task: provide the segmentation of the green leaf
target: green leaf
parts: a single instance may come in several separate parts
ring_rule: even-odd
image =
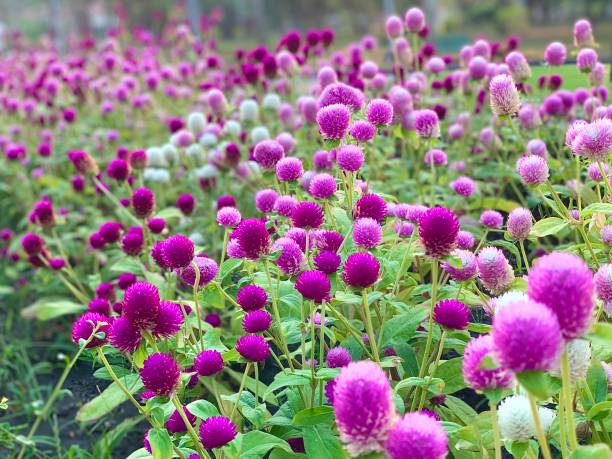
[[[149,443],[150,443],[153,456],[154,459],[172,459],[173,451],[172,446],[172,442],[169,435],[167,430],[164,428],[154,428],[149,431],[148,438]]]
[[[427,316],[428,312],[426,308],[413,308],[411,311],[398,315],[385,322],[382,329],[381,348],[389,347],[395,344],[404,343],[415,335],[417,327],[424,319]]]
[[[240,410],[244,417],[257,429],[262,428],[266,419],[269,415],[265,403],[257,405],[254,395],[247,391],[243,391],[240,397],[240,403],[239,401]]]
[[[338,459],[348,458],[346,453],[343,449],[338,438],[333,433],[330,427],[325,425],[317,425],[315,426],[304,426],[302,429],[306,454],[309,459],[327,459],[331,458]]]
[[[445,384],[443,393],[447,395],[458,391],[466,387],[463,377],[463,357],[458,357],[441,362],[436,372],[435,376],[444,380]]]
[[[145,273],[147,271],[142,264],[137,258],[131,257],[122,257],[115,263],[110,267],[110,271],[122,273],[127,272],[135,274]]]
[[[243,261],[242,259],[237,259],[231,258],[233,259],[228,259],[224,261],[219,270],[218,278],[220,283],[224,280],[227,275],[239,268]]]
[[[590,392],[590,396],[587,396],[584,400],[585,410],[590,410],[594,405],[605,401],[608,393],[608,382],[606,373],[600,362],[593,360],[587,371],[586,382]]]
[[[302,375],[298,375],[289,373],[278,373],[272,382],[268,387],[268,389],[264,396],[264,397],[273,392],[281,388],[289,386],[301,386],[306,385],[311,383],[310,378]]]
[[[495,197],[488,197],[478,201],[471,207],[475,209],[491,209],[503,211],[507,213],[518,207],[522,207],[517,202]]]
[[[612,401],[604,401],[606,402],[601,402],[594,405],[587,413],[587,418],[591,420],[602,420],[608,415],[608,411],[612,409]]]
[[[113,382],[98,396],[81,407],[77,412],[76,419],[81,422],[87,422],[96,420],[112,411],[123,402],[127,400],[127,396],[123,392],[116,383]],[[130,374],[120,379],[125,386],[132,395],[144,387],[138,374]]]
[[[612,348],[612,323],[606,323],[598,322],[593,325],[592,330],[587,336],[587,337],[593,344],[606,349]]]
[[[180,219],[183,215],[181,211],[176,207],[167,207],[156,214],[154,218],[161,218],[165,220]]]
[[[451,395],[447,395],[444,403],[453,413],[456,416],[463,422],[467,425],[475,419],[478,413],[469,405],[467,403],[460,399]]]
[[[293,419],[293,424],[297,426],[308,426],[320,424],[331,424],[334,419],[334,412],[332,406],[320,406],[313,408],[308,408],[301,411],[296,414]]]
[[[559,386],[550,375],[542,371],[526,371],[516,374],[517,379],[524,388],[532,395],[539,399],[546,399],[548,398],[559,390]]]
[[[76,314],[86,310],[86,305],[78,303],[65,299],[58,299],[44,298],[39,300],[27,307],[21,310],[22,317],[30,320],[35,319],[40,321],[44,321],[71,314]]]
[[[204,420],[212,416],[220,415],[216,406],[206,400],[197,400],[187,405],[189,412],[198,418]]]
[[[535,237],[542,237],[556,234],[569,225],[563,219],[556,217],[550,217],[538,221],[534,224],[530,232],[530,236]]]
[[[394,389],[394,392],[398,392],[398,391],[407,387],[417,386],[422,387],[426,387],[433,392],[440,394],[444,387],[444,380],[437,378],[429,378],[409,377],[397,383]]]
[[[145,419],[141,416],[133,416],[135,417],[127,418],[122,421],[112,429],[104,434],[99,440],[97,440],[94,446],[94,457],[103,457],[102,452],[110,452],[119,445],[124,437],[137,425]]]
[[[275,448],[279,448],[283,451],[289,453],[293,452],[290,446],[286,441],[265,432],[259,431],[252,431],[242,435],[242,447],[240,453],[240,459],[260,459],[266,456],[269,451]]]
[[[594,444],[596,445],[580,446],[570,455],[569,459],[608,459],[612,458],[612,453],[611,448],[604,444]]]
[[[135,351],[133,357],[134,365],[138,368],[142,368],[144,365],[144,361],[148,357],[148,353],[145,340],[142,340],[138,347]]]
[[[585,216],[594,213],[598,212],[607,214],[612,212],[612,204],[608,203],[601,203],[597,202],[589,205],[582,209],[581,213]]]
[[[143,447],[131,453],[126,459],[149,459],[153,457],[148,453],[144,447]]]

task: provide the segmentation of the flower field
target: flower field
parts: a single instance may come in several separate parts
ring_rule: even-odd
[[[575,23],[573,35],[548,44],[537,61],[527,62],[517,36],[499,44],[477,37],[454,55],[438,55],[422,10],[411,7],[404,15],[387,17],[384,37],[367,36],[345,47],[336,44],[334,30],[288,31],[272,45],[219,53],[213,31],[199,38],[184,24],[172,26],[160,37],[144,30],[112,29],[104,40],[75,39],[63,55],[44,42],[33,47],[16,38],[0,57],[0,147],[3,152],[0,191],[0,326],[0,456],[14,458],[244,459],[341,458],[441,459],[522,458],[604,459],[612,457],[612,256],[612,181],[608,175],[612,141],[612,106],[609,101],[609,67],[599,59],[596,32],[586,18]]]

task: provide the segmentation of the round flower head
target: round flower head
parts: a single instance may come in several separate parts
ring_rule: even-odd
[[[327,107],[333,105],[343,105],[355,111],[360,110],[364,102],[364,94],[358,89],[343,83],[334,83],[325,87],[320,96],[318,102],[320,107]]]
[[[197,355],[194,360],[194,369],[199,375],[204,377],[216,374],[222,371],[224,367],[224,364],[222,356],[220,352],[215,350],[205,350]]]
[[[257,310],[247,313],[244,317],[242,323],[243,328],[246,333],[250,333],[254,334],[263,332],[269,329],[272,323],[272,317],[267,311],[263,310]]]
[[[609,317],[612,316],[612,264],[603,264],[594,276],[594,281],[597,295],[604,303],[604,311]],[[610,228],[612,227],[607,226],[603,229]]]
[[[356,141],[361,142],[367,142],[374,138],[376,134],[376,128],[373,124],[368,121],[362,120],[357,120],[350,125],[349,129],[349,133]]]
[[[406,414],[397,421],[389,433],[387,441],[387,452],[391,459],[442,459],[446,457],[448,453],[448,436],[440,422],[436,419],[423,412],[411,412]]]
[[[178,387],[180,383],[181,371],[179,366],[172,356],[162,353],[153,353],[144,362],[140,374],[143,383],[146,389],[153,392],[157,396],[170,396]]]
[[[163,256],[163,249],[165,241],[156,241],[151,250],[151,256],[156,264],[161,268],[165,269],[169,268]]]
[[[512,76],[515,80],[521,82],[526,80],[530,78],[532,74],[531,70],[527,61],[525,57],[521,52],[517,51],[512,51],[506,56],[505,61]]]
[[[190,215],[193,211],[195,207],[195,200],[192,194],[187,193],[179,196],[176,201],[176,205],[181,211],[185,215]]]
[[[33,220],[44,228],[49,228],[54,226],[56,222],[55,217],[53,206],[51,202],[47,200],[41,200],[35,204],[32,213]]]
[[[465,231],[459,231],[457,237],[457,248],[467,250],[472,248],[475,244],[475,239],[471,232]]]
[[[453,259],[449,261],[444,261],[441,266],[451,277],[453,280],[461,282],[470,279],[476,275],[477,271],[477,267],[476,256],[469,250],[456,249],[450,253],[453,257]]]
[[[365,113],[367,120],[372,124],[376,126],[385,126],[391,124],[393,117],[393,107],[391,103],[384,99],[373,99],[366,105]]]
[[[503,399],[499,406],[498,419],[499,425],[502,438],[507,440],[524,442],[527,441],[536,435],[535,424],[531,412],[530,403],[528,399],[525,395],[514,395]],[[538,407],[538,412],[544,431],[548,431],[554,418],[547,408]]]
[[[281,144],[277,140],[261,140],[254,148],[253,156],[256,162],[264,169],[269,170],[273,170],[278,162],[284,157],[284,150]]]
[[[549,169],[546,160],[540,156],[532,155],[524,156],[518,159],[516,169],[524,183],[528,185],[537,185],[545,183],[549,176]]]
[[[179,411],[175,410],[171,416],[168,419],[165,424],[166,429],[171,433],[179,433],[187,431],[187,427]],[[195,425],[196,417],[185,407],[183,407],[186,416],[188,421],[192,426]]]
[[[240,337],[236,343],[236,349],[241,356],[250,361],[255,362],[263,362],[270,356],[270,349],[268,343],[262,336],[256,335],[245,335]]]
[[[541,117],[539,113],[536,108],[529,104],[523,104],[519,110],[518,117],[522,127],[526,129],[533,129],[541,125],[542,123]]]
[[[96,335],[99,333],[103,336],[101,338],[96,336],[88,343],[86,347],[91,348],[103,345],[106,341],[110,327],[109,322],[109,318],[105,315],[94,312],[87,312],[79,317],[73,324],[71,332],[72,339],[75,344],[80,345],[81,340],[85,341],[90,338],[96,326],[98,326],[96,333]]]
[[[366,252],[360,252],[349,255],[345,262],[342,275],[343,280],[348,286],[359,288],[366,288],[374,284],[378,279],[380,269],[380,265],[376,257]]]
[[[154,234],[160,234],[164,229],[166,225],[166,221],[162,218],[152,218],[147,221],[147,226],[150,231]]]
[[[104,298],[95,298],[89,302],[87,310],[89,312],[93,312],[101,314],[107,316],[110,314],[110,304],[108,299]]]
[[[413,234],[414,230],[414,226],[412,223],[403,221],[396,221],[394,224],[394,230],[397,235],[402,238],[407,238],[411,236]]]
[[[24,251],[29,255],[37,255],[43,250],[44,246],[44,240],[38,235],[34,233],[26,233],[21,240],[21,244]]]
[[[324,300],[329,297],[331,286],[331,284],[325,273],[317,270],[303,271],[297,278],[295,282],[295,289],[306,299],[312,300],[316,303],[320,303]]]
[[[397,16],[389,16],[386,21],[385,26],[385,30],[389,38],[393,39],[397,38],[403,34],[404,28],[401,19]]]
[[[120,239],[122,227],[120,223],[113,221],[109,221],[101,225],[98,231],[98,233],[106,243],[115,243]]]
[[[329,251],[336,252],[342,243],[344,236],[336,231],[326,230],[317,230],[315,234],[315,243],[317,248],[322,251]]]
[[[152,333],[155,337],[170,338],[179,331],[183,323],[184,319],[180,306],[178,304],[168,301],[161,301],[158,313],[155,326],[152,331]]]
[[[333,159],[331,153],[325,150],[319,150],[312,154],[312,160],[314,167],[318,170],[331,170],[333,167]]]
[[[220,225],[226,228],[234,228],[240,223],[241,219],[241,215],[238,209],[234,207],[223,207],[217,211],[216,221]]]
[[[582,127],[571,144],[571,148],[574,153],[580,156],[584,156],[594,161],[605,162],[612,151],[612,120],[606,118],[602,118],[594,121],[587,125]]]
[[[545,49],[544,57],[548,65],[555,66],[559,66],[564,64],[567,55],[567,51],[565,45],[559,42],[551,42]]]
[[[509,289],[515,277],[511,266],[501,250],[495,247],[485,247],[479,253],[477,257],[478,274],[485,288],[494,295],[499,295]]]
[[[303,168],[302,163],[300,159],[295,157],[285,157],[279,161],[276,165],[276,175],[279,181],[284,182],[289,182],[298,180],[303,174]]]
[[[466,347],[464,354],[463,369],[463,377],[467,384],[474,390],[503,389],[508,389],[512,388],[514,381],[513,375],[500,367],[491,369],[483,368],[483,359],[494,356],[493,341],[491,335],[483,335],[471,340]]]
[[[99,171],[98,166],[96,162],[90,154],[84,151],[71,151],[66,154],[79,174],[89,176],[97,175]]]
[[[449,254],[455,247],[460,224],[452,211],[443,207],[435,207],[427,210],[419,220],[419,237],[427,255],[436,258],[441,258]]]
[[[208,418],[200,424],[199,433],[202,443],[206,449],[212,449],[221,447],[231,442],[237,436],[237,429],[230,419],[222,416],[213,416]]]
[[[558,360],[562,347],[562,337],[558,322],[554,313],[543,305],[531,300],[519,300],[512,303],[498,311],[493,320],[493,328],[491,333],[496,357],[503,368],[518,373],[525,371],[545,371],[551,369]]]
[[[336,161],[341,170],[349,172],[356,172],[363,166],[365,158],[362,150],[360,147],[353,145],[343,145],[338,150],[336,154]]]
[[[469,323],[470,317],[470,313],[469,309],[465,304],[458,300],[452,299],[447,299],[437,303],[434,308],[434,321],[438,324],[448,329],[461,330],[465,329]]]
[[[317,112],[316,119],[319,126],[319,129],[324,138],[331,140],[341,140],[345,135],[349,126],[351,114],[349,109],[345,105],[339,104],[333,104],[322,108]]]
[[[480,223],[484,226],[494,229],[501,229],[503,225],[503,216],[499,212],[491,210],[486,210],[481,213],[480,219]]]
[[[144,244],[144,238],[142,233],[134,232],[129,232],[121,239],[121,246],[123,251],[127,254],[133,256],[139,255],[143,248]]]
[[[574,44],[578,47],[593,46],[594,41],[591,23],[585,19],[577,20],[574,26]]]
[[[280,196],[276,201],[274,207],[275,212],[284,217],[290,218],[298,202],[293,196]]]
[[[264,308],[268,301],[268,297],[266,291],[261,287],[254,285],[247,285],[238,290],[237,294],[236,301],[244,311],[248,312]]]
[[[277,199],[278,195],[276,191],[272,189],[265,189],[257,192],[255,196],[255,206],[259,212],[266,213],[270,213],[274,210],[274,206]]]
[[[546,143],[539,139],[531,139],[527,144],[527,150],[533,155],[539,156],[546,160],[547,157],[547,150]]]
[[[489,84],[490,98],[490,102],[491,108],[494,114],[501,117],[506,116],[513,116],[518,113],[520,106],[520,98],[512,76],[502,74],[493,77]]]
[[[179,234],[172,236],[164,241],[162,256],[167,267],[174,268],[183,268],[189,266],[194,256],[194,243],[188,238],[182,235]]]
[[[523,240],[528,237],[532,227],[533,226],[532,221],[533,218],[531,213],[528,209],[522,208],[515,208],[510,213],[508,217],[507,226],[508,232],[510,236],[517,240]]]
[[[576,58],[576,63],[578,70],[584,73],[590,73],[594,68],[598,61],[598,55],[593,49],[589,48],[584,48],[579,51]]]
[[[293,239],[286,237],[281,237],[272,245],[271,252],[280,251],[280,254],[276,260],[276,264],[283,273],[287,275],[293,275],[298,273],[302,268],[304,264],[304,255],[300,247]]]
[[[269,234],[265,224],[260,219],[251,218],[242,221],[237,227],[234,233],[239,248],[246,258],[256,260],[262,255],[267,253],[269,248],[270,240]]]
[[[331,175],[326,173],[321,173],[314,176],[310,182],[309,189],[310,194],[314,197],[322,199],[327,198],[335,194],[337,190],[337,186],[335,178]]]
[[[601,230],[601,234],[602,242],[607,245],[610,246],[612,245],[612,225],[607,225]]]
[[[360,218],[355,221],[353,229],[353,240],[358,247],[369,249],[375,247],[381,243],[382,239],[382,229],[379,223],[375,220],[371,218]]]
[[[407,30],[411,33],[418,33],[422,31],[426,26],[425,20],[425,16],[422,10],[418,7],[414,7],[407,10],[405,14],[404,20]]]
[[[573,144],[576,138],[583,128],[589,124],[583,120],[576,120],[569,125],[566,131],[565,142],[566,146],[572,150],[576,154],[580,153],[573,150]]]
[[[324,216],[323,210],[317,203],[309,201],[305,201],[297,204],[292,213],[291,220],[294,227],[301,228],[318,228],[323,224]]]
[[[341,262],[341,257],[334,252],[330,251],[322,251],[313,258],[314,265],[316,269],[325,273],[326,274],[331,274],[335,273],[339,269]]]
[[[414,121],[414,126],[420,138],[436,138],[440,136],[440,130],[438,116],[435,111],[428,109],[423,109],[421,110],[417,110],[413,113]]]
[[[603,181],[604,178],[600,171],[599,164],[601,164],[602,168],[607,176],[609,168],[607,164],[603,163],[591,163],[588,167],[588,174],[589,178],[594,181],[599,182]]]
[[[333,348],[328,351],[326,358],[326,364],[328,368],[339,368],[346,367],[352,360],[351,354],[349,352],[346,348],[338,346]]]
[[[125,293],[122,305],[122,315],[128,319],[134,326],[140,329],[148,329],[153,327],[160,307],[160,297],[157,287],[147,282],[136,282],[129,287]]]
[[[475,192],[476,186],[475,182],[471,178],[464,176],[459,176],[456,180],[452,181],[450,185],[453,190],[459,195],[465,197],[469,197]]]
[[[118,317],[113,320],[109,336],[109,340],[112,346],[124,353],[134,352],[140,344],[142,337],[140,330],[136,327],[125,317]]]
[[[589,341],[582,339],[576,339],[568,342],[566,346],[566,350],[568,357],[571,383],[575,383],[586,378],[587,372],[591,362],[591,346]],[[551,371],[551,374],[559,378],[561,377],[560,361],[556,365]]]
[[[544,305],[556,314],[563,334],[564,338],[569,339],[579,338],[587,332],[591,324],[594,306],[594,295],[595,285],[591,271],[583,260],[577,256],[569,253],[555,252],[540,258],[531,270],[528,276],[528,294],[531,299]]]
[[[333,405],[340,437],[351,457],[374,452],[384,452],[384,445],[395,418],[395,410],[390,383],[382,369],[375,363],[370,361],[350,362],[336,377],[333,398]]]
[[[446,153],[442,150],[438,149],[433,149],[426,152],[424,160],[425,164],[431,165],[432,161],[434,166],[441,166],[446,165],[448,161]]]
[[[148,218],[154,213],[155,209],[155,198],[153,192],[147,188],[137,188],[133,193],[131,198],[131,202],[134,212],[138,217],[143,218]]]

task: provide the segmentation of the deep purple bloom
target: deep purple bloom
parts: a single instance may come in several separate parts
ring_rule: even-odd
[[[143,363],[143,367],[140,371],[140,375],[143,383],[146,389],[151,391],[158,396],[169,396],[177,389],[180,383],[181,371],[179,366],[171,355],[160,353],[151,354]]]
[[[228,418],[221,416],[212,416],[202,422],[199,429],[199,433],[202,443],[206,449],[212,449],[221,447],[232,441],[237,436],[237,430],[235,425]]]
[[[125,292],[122,309],[122,314],[135,326],[140,329],[148,329],[154,326],[159,309],[160,303],[160,297],[157,287],[147,282],[136,282],[129,287]]]
[[[242,323],[243,328],[246,333],[254,334],[263,332],[269,329],[272,323],[272,317],[267,311],[263,310],[256,310],[247,313],[244,317]]]
[[[345,262],[342,275],[344,282],[351,287],[362,288],[366,288],[374,284],[378,279],[380,269],[380,265],[376,257],[369,253],[365,252],[360,252],[349,255]]]
[[[446,328],[456,330],[463,330],[468,326],[470,318],[470,312],[468,307],[461,301],[454,299],[447,299],[439,302],[435,305],[433,313],[434,315],[434,321],[438,324]]]
[[[316,119],[319,126],[319,129],[324,138],[332,140],[341,140],[345,135],[349,126],[351,114],[349,109],[345,105],[339,104],[334,104],[322,108],[317,112]]]
[[[313,263],[317,270],[321,271],[328,275],[337,272],[341,263],[341,257],[334,251],[322,251],[313,258]]]
[[[384,200],[376,194],[371,193],[369,194],[365,194],[356,201],[353,208],[353,219],[366,218],[370,218],[375,220],[380,224],[382,224],[387,213],[387,206]]]
[[[427,414],[422,412],[411,412],[406,414],[398,420],[389,432],[386,446],[387,452],[391,459],[444,459],[448,454],[448,436],[440,422]]]
[[[317,303],[320,303],[328,297],[331,289],[331,284],[325,273],[315,270],[302,272],[297,278],[295,282],[295,289],[306,299],[312,300]]]
[[[261,255],[265,255],[269,251],[270,239],[269,234],[264,222],[258,219],[251,218],[244,220],[239,224],[234,232],[235,237],[241,250],[246,258],[254,260],[258,259]]]
[[[457,219],[452,211],[443,207],[434,207],[426,211],[420,219],[419,224],[419,237],[425,249],[426,254],[434,258],[440,258],[446,256],[455,248],[459,229],[459,224]]]
[[[224,362],[221,353],[215,350],[206,350],[199,353],[194,360],[194,370],[201,376],[211,376],[223,370],[224,366]]]
[[[114,319],[111,327],[109,339],[112,346],[124,353],[134,352],[139,345],[142,339],[141,331],[136,327],[125,317],[119,317]]]
[[[133,208],[136,215],[141,218],[148,218],[154,213],[155,209],[155,197],[152,191],[147,188],[137,188],[133,193],[131,199],[131,203]]]
[[[178,332],[183,324],[184,318],[180,307],[178,304],[168,301],[161,301],[155,325],[152,330],[153,336],[160,338],[169,338]]]
[[[79,341],[89,339],[93,332],[96,324],[103,324],[105,325],[100,325],[96,333],[100,333],[104,336],[101,338],[95,337],[88,343],[86,347],[89,348],[100,346],[106,342],[110,325],[110,319],[105,315],[94,312],[86,312],[86,313],[76,319],[76,320],[73,324],[71,332],[72,339],[75,344],[80,345]]]
[[[178,234],[172,236],[164,241],[162,256],[167,267],[174,268],[183,268],[189,266],[194,256],[194,243],[188,238],[182,235]]]
[[[315,229],[322,225],[324,217],[323,209],[315,202],[305,201],[297,204],[292,213],[291,219],[294,226],[298,228],[313,228]]]
[[[239,338],[236,343],[236,349],[241,356],[250,361],[255,362],[263,362],[269,357],[270,353],[269,345],[263,337],[258,335],[244,335]]]
[[[338,346],[333,348],[328,351],[326,358],[326,364],[328,368],[341,368],[347,366],[352,360],[351,354],[349,352],[346,348]]]
[[[241,288],[237,293],[236,301],[244,311],[248,312],[264,308],[268,301],[268,297],[266,291],[261,287],[254,285],[248,285]]]
[[[165,424],[166,429],[171,433],[179,433],[187,431],[187,427],[179,411],[175,410],[171,416],[168,419]],[[186,407],[182,407],[188,420],[191,425],[194,426],[196,422],[196,418]]]

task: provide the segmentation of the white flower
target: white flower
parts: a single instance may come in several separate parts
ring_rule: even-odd
[[[258,126],[254,128],[253,128],[251,132],[251,139],[254,145],[261,141],[266,140],[270,138],[270,134],[268,130],[265,126]]]
[[[252,99],[247,99],[241,102],[239,109],[241,121],[245,122],[246,121],[257,121],[259,114],[259,109],[258,105],[256,101]]]
[[[264,96],[262,104],[264,108],[274,110],[278,109],[281,103],[281,99],[278,94],[274,93],[269,93]]]
[[[578,380],[585,379],[588,368],[590,366],[591,354],[591,350],[590,343],[586,340],[580,339],[576,339],[568,342],[566,349],[568,356],[571,382],[574,383]],[[557,366],[549,372],[553,375],[559,377],[561,376],[560,361]]]
[[[186,154],[191,158],[196,161],[201,161],[203,157],[204,152],[202,146],[198,144],[193,144],[186,148]]]
[[[500,404],[498,411],[498,420],[502,438],[509,440],[516,440],[525,441],[535,436],[535,426],[530,409],[529,401],[526,396],[518,395],[505,398]]]
[[[543,407],[538,407],[538,411],[541,422],[542,428],[546,434],[547,434],[556,416],[556,412],[551,409]]]
[[[165,169],[157,168],[153,168],[149,167],[149,168],[144,169],[144,177],[145,181],[151,181],[160,183],[164,183],[169,182],[170,178],[169,172]]]
[[[218,142],[218,137],[211,133],[205,133],[200,137],[199,141],[202,146],[206,147],[210,147],[216,145]]]
[[[188,115],[187,122],[187,126],[190,131],[196,136],[202,133],[204,129],[206,124],[206,120],[203,114],[198,112],[193,112]]]
[[[498,312],[509,304],[519,301],[527,299],[527,295],[525,293],[517,291],[509,291],[497,297],[496,297],[491,300],[491,304],[494,309],[494,311],[497,315]]]
[[[168,143],[163,146],[162,146],[161,150],[164,157],[167,161],[172,163],[177,161],[179,156],[177,148],[172,144]]]
[[[218,169],[214,166],[211,164],[207,164],[199,168],[195,169],[195,174],[197,178],[210,179],[216,177],[218,174]]]
[[[229,120],[224,124],[223,129],[225,133],[236,137],[240,135],[241,131],[241,127],[240,123],[234,120]]]
[[[162,150],[158,147],[151,147],[146,150],[147,158],[147,162],[150,166],[155,167],[163,167],[167,165],[167,161],[164,157]]]

